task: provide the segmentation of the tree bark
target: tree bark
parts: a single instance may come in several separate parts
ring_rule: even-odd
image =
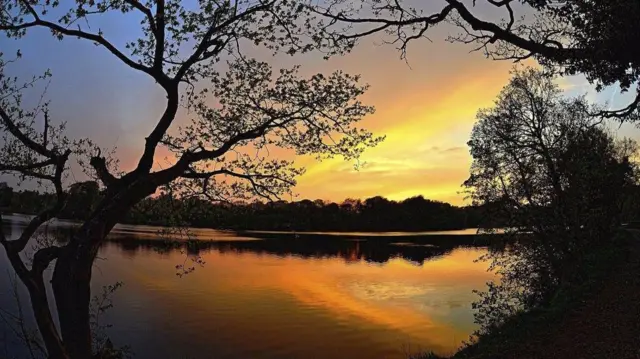
[[[42,278],[33,278],[27,285],[30,297],[32,309],[36,320],[37,325],[50,359],[68,359],[69,357],[58,333],[56,328],[50,311],[46,294],[46,290]]]
[[[80,255],[76,257],[79,251],[67,250],[57,259],[53,277],[52,284],[60,326],[60,332],[70,359],[91,358],[93,352],[89,310],[90,304],[90,285],[91,273],[94,256]]]
[[[32,309],[38,328],[43,340],[49,358],[56,359],[67,359],[68,357],[64,345],[56,328],[53,319],[49,305],[41,270],[35,274],[27,269],[21,259],[18,252],[12,250],[11,248],[5,241],[3,244],[8,258],[12,265],[16,273],[28,291]]]
[[[92,335],[90,325],[90,305],[91,295],[90,284],[93,264],[101,244],[123,214],[143,198],[153,193],[157,187],[150,183],[141,181],[118,193],[104,199],[89,219],[71,239],[68,245],[64,247],[56,262],[52,280],[52,286],[56,302],[61,336],[69,359],[84,359],[91,358],[93,354],[92,341]]]

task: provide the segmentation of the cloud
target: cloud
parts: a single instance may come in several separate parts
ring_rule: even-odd
[[[444,74],[435,73],[428,69],[412,74],[416,78],[424,77],[420,83],[409,82],[404,89],[385,87],[388,98],[380,97],[376,103],[377,113],[365,121],[365,126],[378,134],[385,134],[388,138],[376,148],[368,149],[361,159],[368,164],[359,172],[353,171],[353,163],[344,163],[338,159],[319,163],[309,160],[298,161],[309,169],[300,180],[296,190],[303,198],[320,198],[339,201],[347,197],[367,197],[378,195],[399,199],[421,194],[429,198],[462,203],[464,196],[460,194],[460,185],[467,177],[471,160],[466,145],[472,129],[478,109],[492,105],[495,97],[508,80],[510,67],[503,64],[482,59],[476,59],[458,67],[458,71],[452,74],[447,64],[441,64]],[[396,97],[397,92],[404,92],[407,86],[412,88],[406,97]]]
[[[455,153],[455,154],[464,152],[465,150],[466,152],[466,148],[461,146],[454,146],[456,147],[452,147],[444,149],[439,152],[442,154],[450,154]]]

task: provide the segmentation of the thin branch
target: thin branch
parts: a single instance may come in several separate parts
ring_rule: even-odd
[[[10,242],[6,239],[3,229],[1,225],[3,221],[2,218],[2,214],[0,211],[0,243],[4,248],[7,256],[13,268],[16,273],[21,279],[25,284],[31,281],[29,271],[20,257],[18,252],[11,250]]]
[[[446,0],[448,4],[454,8],[463,20],[469,24],[474,31],[486,31],[493,34],[492,42],[499,40],[507,42],[525,50],[548,57],[560,60],[569,56],[574,57],[584,50],[573,48],[562,48],[551,46],[528,39],[519,36],[510,31],[510,27],[504,29],[493,23],[481,20],[473,15],[464,4],[457,0]],[[499,6],[507,5],[511,2],[508,0],[498,2],[494,1],[492,3]]]
[[[28,2],[24,0],[19,0],[28,10],[35,20],[16,25],[0,25],[0,29],[5,31],[20,30],[38,27],[43,27],[48,28],[54,32],[54,34],[57,33],[68,36],[73,36],[92,41],[102,46],[108,50],[123,62],[132,68],[149,74],[155,77],[152,69],[142,64],[136,62],[132,60],[119,50],[101,35],[78,30],[74,30],[66,28],[58,24],[42,19]]]
[[[139,1],[135,0],[124,0],[124,2],[130,5],[136,9],[143,13],[149,22],[150,26],[152,32],[156,33],[156,23],[154,19],[153,15],[150,9],[141,4]]]
[[[65,202],[65,194],[62,187],[62,173],[68,157],[71,151],[67,151],[61,160],[60,158],[57,164],[56,173],[52,181],[56,189],[56,201],[54,205],[40,213],[31,220],[18,239],[7,242],[7,249],[19,253],[24,249],[33,235],[41,225],[53,218],[64,208]]]
[[[91,157],[89,164],[95,169],[95,170],[99,180],[107,187],[114,185],[118,179],[110,173],[107,167],[106,160],[103,156],[102,157],[99,155]]]
[[[31,139],[21,131],[19,127],[14,123],[10,117],[5,111],[4,109],[0,107],[0,118],[9,132],[27,147],[37,153],[43,156],[51,158],[55,157],[57,155],[55,153],[49,150],[43,145],[38,143]]]
[[[33,170],[41,169],[47,167],[56,163],[56,159],[49,159],[44,161],[36,163],[31,164],[19,165],[10,165],[0,164],[0,171],[14,172],[18,172],[26,176],[29,176],[47,180],[54,180],[55,177],[35,172]]]
[[[217,175],[225,175],[246,180],[251,184],[256,194],[264,198],[269,199],[275,198],[280,199],[277,193],[268,188],[268,186],[262,185],[255,181],[258,179],[275,179],[291,185],[295,184],[294,182],[287,180],[275,175],[270,175],[255,173],[257,174],[247,174],[239,173],[224,169],[223,169],[213,171],[204,173],[190,172],[183,173],[180,177],[194,179],[203,179],[207,180]]]
[[[606,110],[595,113],[594,116],[599,117],[606,119],[617,119],[622,121],[633,114],[636,110],[637,112],[640,108],[640,87],[639,87],[635,98],[633,102],[624,108],[616,110]]]
[[[228,175],[234,177],[246,179],[275,179],[280,180],[291,185],[295,184],[291,181],[287,180],[275,175],[262,174],[258,173],[254,174],[244,174],[235,172],[225,169],[221,169],[208,172],[194,172],[196,171],[182,173],[181,177],[185,178],[194,179],[204,179],[213,177],[217,175]]]
[[[48,110],[45,109],[44,112],[44,122],[43,141],[43,147],[45,147],[46,148],[48,144],[48,140],[49,122],[49,114]]]
[[[400,28],[406,26],[418,24],[424,24],[424,27],[421,31],[421,35],[417,36],[412,36],[404,41],[406,45],[411,40],[421,36],[429,26],[442,22],[449,14],[453,7],[448,4],[441,12],[425,17],[416,17],[408,19],[394,20],[379,18],[349,18],[341,14],[331,14],[328,9],[325,11],[319,11],[312,7],[309,9],[313,12],[320,15],[325,16],[333,20],[333,23],[338,22],[343,22],[361,24],[382,24],[377,27],[362,32],[349,35],[344,34],[338,35],[339,39],[354,39],[370,35],[384,30],[392,26],[396,26]]]
[[[163,60],[164,56],[165,36],[165,0],[157,0],[156,5],[156,13],[155,20],[157,24],[156,30],[152,29],[155,39],[155,55],[154,59],[153,66],[156,71],[162,72]],[[153,18],[151,15],[150,10],[148,17]]]
[[[269,9],[276,1],[270,1],[270,2],[251,7],[243,12],[235,15],[218,25],[214,22],[205,34],[194,52],[182,65],[178,70],[174,78],[175,80],[180,81],[190,68],[196,63],[201,60],[200,58],[208,48],[216,44],[216,40],[212,41],[212,37],[223,29],[238,21],[255,13]],[[215,14],[214,15],[214,19],[216,19]]]

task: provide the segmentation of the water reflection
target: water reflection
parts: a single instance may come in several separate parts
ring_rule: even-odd
[[[233,253],[237,254],[248,253],[254,253],[260,255],[271,255],[284,258],[288,257],[311,258],[339,258],[348,263],[364,261],[365,262],[383,264],[395,258],[401,258],[415,265],[421,265],[427,260],[432,260],[447,255],[456,247],[425,246],[413,246],[397,245],[393,243],[369,241],[352,241],[340,239],[303,240],[270,239],[251,241],[210,241],[179,245],[172,243],[156,240],[141,239],[133,237],[110,238],[106,245],[114,245],[121,250],[126,257],[134,258],[139,254],[146,255],[150,252],[186,251],[186,253],[193,256],[214,250],[222,254]]]
[[[471,238],[402,239],[326,238],[322,236],[266,236],[260,240],[235,240],[227,234],[218,239],[190,245],[176,245],[161,241],[144,228],[139,234],[134,229],[113,234],[100,251],[91,283],[94,290],[121,280],[126,285],[114,295],[114,309],[104,319],[113,326],[108,333],[116,345],[130,345],[138,358],[186,358],[406,358],[405,351],[432,350],[442,354],[452,353],[474,328],[470,303],[474,298],[471,290],[482,286],[489,277],[485,265],[473,262],[484,250],[471,247],[458,247],[458,243],[474,243]],[[175,265],[195,256],[201,257],[207,264],[181,279],[175,275]],[[57,229],[57,236],[62,239],[68,231]],[[0,257],[0,269],[4,271],[6,260]],[[15,225],[11,230],[15,236],[21,228]]]
[[[394,236],[382,236],[365,233],[353,233],[343,236],[331,233],[242,232],[235,235],[222,231],[200,230],[197,237],[209,239],[180,245],[173,242],[158,240],[157,236],[149,236],[149,231],[145,230],[143,234],[130,231],[116,231],[109,236],[109,242],[115,243],[130,256],[134,256],[140,251],[150,251],[163,252],[181,249],[192,255],[199,255],[201,251],[215,250],[220,253],[253,253],[286,257],[291,256],[305,258],[340,258],[349,263],[362,261],[383,264],[394,258],[401,258],[416,265],[422,265],[425,261],[439,258],[448,254],[457,247],[483,247],[489,244],[488,236],[472,235],[470,230],[461,235],[431,234],[427,235],[405,234],[398,233]]]

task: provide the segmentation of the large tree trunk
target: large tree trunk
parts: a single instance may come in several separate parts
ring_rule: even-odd
[[[91,358],[92,354],[92,338],[90,326],[90,284],[92,267],[94,256],[84,254],[78,255],[79,251],[67,250],[57,261],[54,272],[52,284],[58,315],[61,336],[70,359]]]
[[[138,201],[154,192],[156,187],[147,183],[131,186],[128,190],[104,199],[89,219],[71,239],[56,261],[52,282],[60,326],[60,333],[69,358],[74,359],[84,359],[91,358],[93,354],[92,341],[92,335],[90,325],[90,305],[91,295],[90,284],[93,264],[99,248],[122,214],[127,212]]]

